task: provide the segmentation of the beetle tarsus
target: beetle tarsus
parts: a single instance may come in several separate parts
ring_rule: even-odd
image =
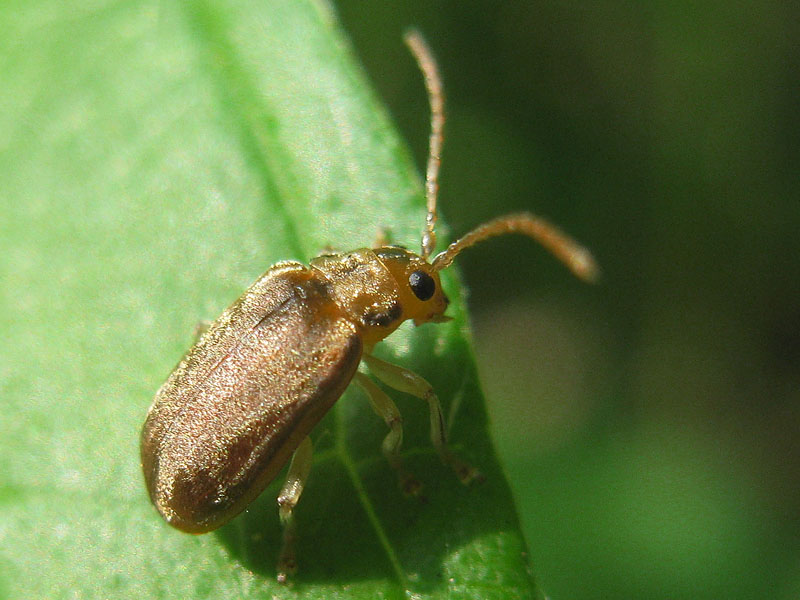
[[[416,498],[422,498],[423,484],[414,475],[407,471],[399,471],[398,476],[399,486],[405,496]]]
[[[297,564],[295,548],[297,537],[295,519],[291,511],[287,512],[282,511],[285,506],[281,505],[280,515],[283,526],[282,546],[277,565],[277,581],[283,584],[287,583],[290,577],[297,572]]]
[[[454,458],[455,462],[451,464],[458,478],[462,484],[467,485],[475,483],[482,483],[486,478],[483,473],[469,464]]]
[[[195,340],[199,340],[199,338],[212,326],[212,321],[206,320],[201,320],[196,323],[194,328],[193,333]]]
[[[279,562],[277,568],[277,581],[281,584],[287,584],[292,576],[296,574],[297,568],[295,555],[290,557],[282,557]]]
[[[281,520],[283,524],[283,534],[282,545],[277,566],[277,579],[279,583],[287,583],[289,577],[297,572],[297,564],[295,548],[297,538],[295,521],[293,516],[290,512],[288,515],[281,514]]]

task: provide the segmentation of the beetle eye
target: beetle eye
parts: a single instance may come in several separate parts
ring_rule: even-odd
[[[425,301],[431,298],[434,294],[436,287],[435,281],[430,275],[423,271],[418,270],[411,273],[409,277],[409,284],[416,297],[420,300]]]

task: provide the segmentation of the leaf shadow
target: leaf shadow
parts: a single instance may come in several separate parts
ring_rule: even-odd
[[[314,433],[319,460],[315,460],[310,479],[296,510],[299,537],[297,548],[299,571],[292,584],[298,589],[317,583],[345,585],[362,580],[382,580],[412,592],[430,592],[449,583],[444,562],[454,553],[491,534],[518,527],[509,490],[490,445],[482,400],[473,365],[464,341],[458,336],[447,337],[445,350],[434,357],[435,332],[421,328],[413,335],[409,351],[403,358],[382,353],[388,359],[412,369],[430,380],[442,399],[445,415],[454,396],[464,394],[451,433],[454,451],[477,466],[486,476],[486,481],[465,488],[448,468],[441,464],[429,441],[427,408],[423,401],[390,391],[404,417],[404,457],[409,469],[422,481],[424,500],[404,497],[398,488],[395,476],[380,453],[380,443],[386,433],[385,425],[370,411],[365,398],[348,391],[335,408],[343,415],[328,414]],[[265,580],[273,580],[282,536],[275,502],[282,474],[249,509],[216,533],[233,557]],[[366,495],[362,498],[334,444],[337,418],[345,420],[345,447]],[[383,534],[378,532],[363,503],[368,503]]]

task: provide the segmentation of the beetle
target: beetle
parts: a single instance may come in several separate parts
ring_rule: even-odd
[[[446,321],[447,300],[438,275],[461,251],[489,237],[519,232],[541,243],[582,279],[592,280],[597,271],[590,253],[545,220],[526,213],[503,216],[477,227],[430,260],[436,243],[438,175],[444,123],[443,93],[436,63],[422,37],[413,30],[404,37],[423,73],[431,107],[431,129],[426,177],[427,214],[420,254],[392,245],[319,256],[306,265],[291,261],[274,264],[206,330],[157,392],[141,432],[141,463],[150,500],[170,526],[195,535],[216,529],[245,509],[291,460],[286,481],[277,498],[284,537],[277,570],[281,582],[296,570],[294,511],[311,467],[310,432],[354,380],[389,427],[381,449],[398,476],[400,486],[407,494],[417,494],[421,486],[401,461],[402,419],[394,403],[384,391],[357,368],[362,361],[385,386],[423,398],[429,405],[432,442],[442,461],[451,467],[464,484],[481,477],[477,470],[448,450],[440,402],[430,384],[417,374],[372,356],[372,348],[410,318],[416,325]]]

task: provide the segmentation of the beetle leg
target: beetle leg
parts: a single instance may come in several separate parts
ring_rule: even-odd
[[[366,394],[374,410],[386,423],[390,430],[384,439],[382,445],[382,451],[390,465],[397,472],[399,485],[405,495],[418,496],[422,487],[418,479],[411,474],[404,466],[400,454],[403,438],[402,417],[392,399],[368,377],[360,372],[356,372],[354,380]]]
[[[379,248],[385,246],[391,245],[391,235],[389,231],[381,226],[377,232],[375,238],[373,242],[373,248]]]
[[[283,538],[282,547],[277,567],[277,578],[279,582],[285,583],[290,575],[295,573],[297,568],[295,552],[296,526],[293,511],[298,502],[309,474],[312,461],[312,446],[311,439],[307,436],[301,443],[295,451],[288,470],[287,478],[277,498],[280,519],[283,526]]]
[[[453,469],[462,483],[467,484],[474,480],[483,478],[479,471],[453,454],[447,446],[445,425],[439,401],[430,383],[420,376],[411,371],[384,361],[370,355],[364,354],[362,358],[376,378],[390,387],[399,391],[407,393],[424,400],[428,403],[430,412],[431,440],[442,461]]]
[[[206,331],[211,327],[212,321],[208,320],[201,320],[196,323],[193,331],[194,335],[195,341],[199,340]]]
[[[318,256],[335,256],[343,254],[339,249],[331,244],[326,244],[318,254]]]

